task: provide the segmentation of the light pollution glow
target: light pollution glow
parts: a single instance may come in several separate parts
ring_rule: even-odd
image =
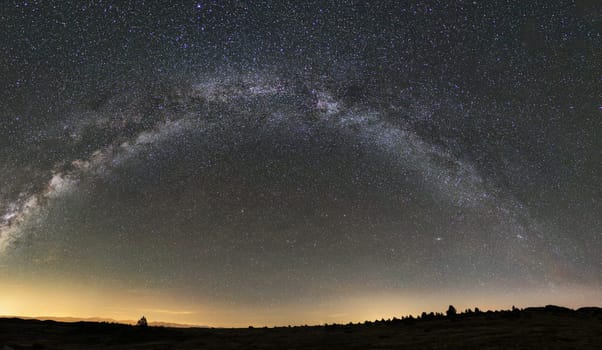
[[[180,297],[167,290],[148,291],[141,289],[123,289],[118,286],[100,288],[62,281],[3,281],[0,287],[0,315],[9,316],[44,317],[102,318],[132,322],[144,315],[152,322],[164,322],[215,327],[226,327],[312,325],[355,322],[412,315],[417,316],[423,311],[444,312],[451,303],[460,311],[477,307],[483,310],[509,309],[512,305],[507,300],[522,300],[516,307],[541,306],[553,304],[576,308],[602,303],[602,296],[594,287],[521,290],[516,292],[464,293],[457,291],[449,291],[446,298],[442,299],[440,291],[436,293],[388,292],[368,291],[343,298],[335,298],[307,304],[303,303],[269,307],[238,306],[234,303],[215,303],[184,296]]]

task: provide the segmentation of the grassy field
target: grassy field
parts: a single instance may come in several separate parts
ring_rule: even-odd
[[[583,308],[576,311],[557,307],[547,307],[510,311],[460,314],[453,317],[437,316],[414,319],[407,318],[348,325],[335,325],[296,327],[227,329],[197,328],[139,327],[110,323],[80,322],[69,323],[8,318],[0,319],[0,350],[37,349],[266,349],[602,349],[602,308]]]

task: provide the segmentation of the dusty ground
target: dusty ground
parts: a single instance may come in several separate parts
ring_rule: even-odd
[[[430,319],[409,319],[358,325],[239,329],[175,328],[152,327],[142,328],[116,324],[83,322],[73,323],[12,319],[0,319],[0,350],[19,349],[602,349],[602,308],[589,308],[576,311],[551,307],[512,312],[503,312],[459,315],[453,318],[437,317]]]

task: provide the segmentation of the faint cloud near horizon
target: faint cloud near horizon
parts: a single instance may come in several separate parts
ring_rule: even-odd
[[[194,311],[183,310],[179,310],[159,309],[148,308],[144,308],[142,309],[138,309],[138,311],[145,312],[158,313],[176,315],[188,315],[194,314],[198,313]]]

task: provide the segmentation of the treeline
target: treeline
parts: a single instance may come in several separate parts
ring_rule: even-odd
[[[371,321],[367,320],[363,322],[342,324],[333,323],[331,324],[325,323],[323,327],[338,327],[368,325],[383,325],[412,324],[419,321],[459,320],[477,316],[481,316],[487,319],[508,319],[524,317],[528,318],[534,313],[573,313],[578,316],[589,317],[593,317],[602,320],[602,308],[596,307],[585,307],[575,310],[569,308],[552,305],[548,305],[544,307],[530,307],[522,309],[514,306],[508,310],[493,310],[481,311],[478,307],[465,309],[463,312],[458,312],[454,306],[450,305],[448,309],[445,313],[439,312],[422,312],[421,315],[415,317],[411,315],[407,316],[396,317]],[[300,327],[310,327],[307,324]]]

